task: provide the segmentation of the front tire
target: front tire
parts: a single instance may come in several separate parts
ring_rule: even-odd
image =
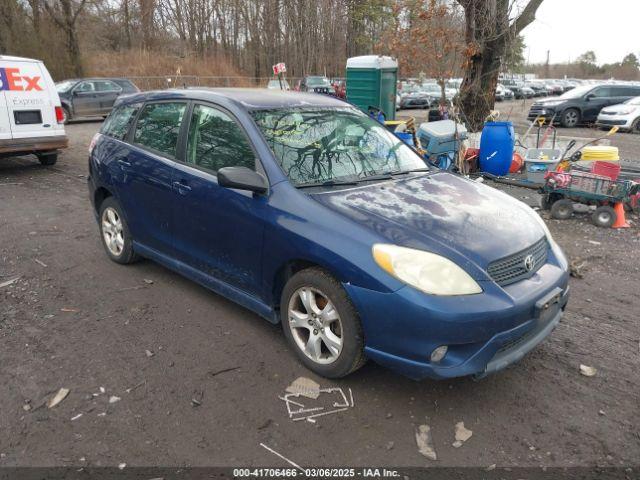
[[[288,342],[304,365],[317,374],[329,378],[341,378],[360,368],[366,361],[364,354],[364,338],[358,313],[340,283],[330,274],[319,268],[310,268],[301,271],[292,276],[284,287],[280,305],[282,326]]]
[[[127,264],[135,262],[139,258],[133,250],[132,242],[132,238],[125,220],[122,214],[122,210],[118,202],[113,197],[109,197],[104,200],[100,206],[99,225],[102,243],[109,258],[115,262],[121,264]]]
[[[570,108],[563,112],[561,122],[562,126],[566,128],[573,128],[577,126],[580,120],[580,112],[574,108]]]
[[[640,134],[640,118],[637,118],[633,123],[631,127],[631,133]]]
[[[64,106],[62,107],[63,111],[63,124],[68,124],[68,123],[72,118],[70,111],[66,106]]]

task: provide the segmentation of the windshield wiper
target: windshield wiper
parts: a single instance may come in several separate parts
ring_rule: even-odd
[[[304,183],[296,185],[296,188],[325,187],[339,186],[350,185],[357,185],[357,182],[353,181],[342,181],[328,180],[328,181],[313,183]]]
[[[431,170],[427,167],[419,168],[407,170],[397,170],[384,172],[377,175],[373,175],[361,178],[356,181],[360,182],[370,181],[385,180],[392,179],[394,176],[420,172],[427,172]]]

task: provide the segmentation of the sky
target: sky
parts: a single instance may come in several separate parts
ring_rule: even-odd
[[[522,31],[526,45],[524,56],[530,63],[545,63],[546,53],[550,49],[550,63],[564,63],[577,57],[586,51],[591,50],[595,52],[598,64],[618,62],[628,53],[634,53],[640,57],[640,0],[544,0],[537,12],[535,21]]]

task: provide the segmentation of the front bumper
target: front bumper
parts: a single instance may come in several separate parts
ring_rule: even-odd
[[[45,152],[53,151],[66,148],[68,147],[68,139],[66,135],[61,135],[59,136],[38,137],[0,140],[0,154],[5,155],[13,155],[30,153]]]
[[[408,286],[391,293],[381,293],[346,284],[345,287],[360,313],[366,342],[365,351],[368,357],[376,362],[417,380],[426,378],[441,379],[472,375],[480,377],[496,372],[519,360],[545,338],[560,321],[569,296],[568,272],[548,262],[531,278],[502,288],[488,281],[482,294],[454,297],[439,297],[426,295]],[[440,345],[448,345],[448,352],[438,364],[430,362],[431,352]]]
[[[557,110],[553,107],[548,107],[536,105],[533,105],[530,110],[527,116],[528,120],[533,120],[539,117],[543,117],[546,119],[550,119],[557,115]]]
[[[623,129],[629,129],[632,127],[633,119],[631,118],[625,118],[620,116],[612,115],[606,115],[600,114],[596,121],[596,126],[603,127],[608,127],[617,126]]]

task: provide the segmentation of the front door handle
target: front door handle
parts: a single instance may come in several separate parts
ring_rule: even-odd
[[[181,195],[185,195],[189,192],[191,191],[191,187],[182,183],[178,181],[174,181],[172,185]]]

